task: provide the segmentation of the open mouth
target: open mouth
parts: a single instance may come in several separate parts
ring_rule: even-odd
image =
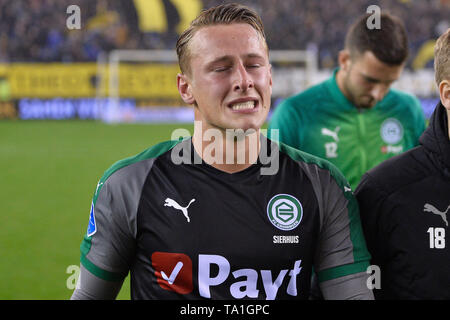
[[[246,101],[233,103],[229,106],[233,111],[238,112],[250,112],[255,111],[258,105],[258,102],[253,100],[249,100],[251,101]]]

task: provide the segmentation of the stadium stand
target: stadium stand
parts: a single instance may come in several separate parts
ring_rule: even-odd
[[[103,51],[108,52],[115,49],[173,49],[176,41],[180,23],[187,20],[201,8],[232,1],[212,0],[192,0],[188,1],[168,0],[102,0],[98,1],[82,0],[0,0],[0,62],[72,62],[95,61],[99,53]],[[275,6],[273,0],[246,0],[240,2],[256,9],[262,17],[265,24],[269,46],[273,49],[315,50],[318,54],[320,68],[333,68],[336,64],[336,56],[342,45],[346,30],[355,17],[364,12],[369,5],[378,5],[382,10],[391,12],[404,20],[410,39],[411,52],[408,67],[412,67],[415,58],[420,51],[420,59],[414,64],[421,67],[430,66],[433,59],[423,53],[428,43],[449,26],[450,0],[362,0],[358,1],[342,0],[325,1],[309,0],[288,0],[278,1]],[[82,30],[69,30],[65,28],[66,8],[72,4],[78,5],[82,13]],[[166,13],[151,16],[152,12]],[[183,6],[187,10],[180,10]]]
[[[405,72],[395,85],[397,89],[409,92],[419,97],[426,115],[430,115],[436,103],[437,94],[433,73],[433,53],[435,38],[450,26],[450,0],[285,0],[281,1],[267,0],[17,0],[0,0],[0,119],[108,119],[113,110],[124,108],[126,122],[149,117],[128,115],[137,111],[150,112],[152,121],[184,121],[186,113],[192,118],[192,110],[186,111],[173,82],[179,69],[158,66],[157,60],[150,69],[136,67],[137,62],[144,65],[149,62],[134,59],[130,53],[152,55],[155,49],[164,52],[173,51],[179,34],[202,9],[226,2],[239,2],[255,9],[263,19],[268,43],[274,59],[275,50],[283,53],[296,52],[295,58],[272,60],[275,80],[272,105],[272,110],[286,97],[328,77],[337,64],[337,56],[344,43],[345,32],[356,17],[365,12],[370,5],[375,5],[402,18],[409,36],[410,54]],[[72,29],[66,25],[71,13],[66,11],[72,4],[80,8],[80,29]],[[125,59],[120,60],[120,71],[115,74],[109,70],[118,51],[127,53]],[[296,64],[299,52],[312,58]],[[166,107],[179,107],[176,112]],[[176,68],[176,59],[170,62]]]

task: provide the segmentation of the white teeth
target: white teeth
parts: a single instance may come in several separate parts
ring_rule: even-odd
[[[232,109],[235,110],[242,110],[253,109],[255,105],[255,101],[248,101],[246,102],[234,104],[232,105]]]

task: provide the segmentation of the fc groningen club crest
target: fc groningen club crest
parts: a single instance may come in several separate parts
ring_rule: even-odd
[[[292,196],[287,194],[278,194],[273,197],[269,202],[267,208],[267,212],[269,220],[274,226],[281,230],[288,231],[293,229],[297,227],[300,223],[302,219],[303,213],[303,209],[301,204],[299,200]]]
[[[381,137],[385,143],[390,144],[395,144],[399,143],[402,139],[404,130],[402,125],[397,119],[393,118],[387,118],[382,124],[380,129],[380,133]]]

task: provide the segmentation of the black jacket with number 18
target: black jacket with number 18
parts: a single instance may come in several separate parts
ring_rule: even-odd
[[[419,146],[382,163],[365,174],[356,190],[356,194],[360,207],[362,224],[368,247],[373,259],[371,263],[380,267],[379,277],[374,273],[372,284],[380,289],[374,289],[375,299],[450,299],[450,144],[448,123],[446,110],[440,102],[436,107],[430,120],[430,124],[421,137]]]

